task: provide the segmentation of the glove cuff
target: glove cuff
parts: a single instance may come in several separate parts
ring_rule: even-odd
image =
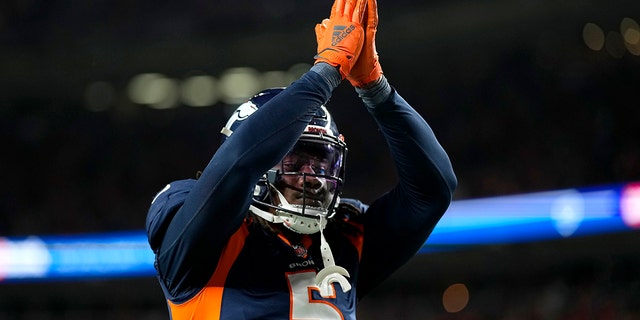
[[[380,78],[375,81],[368,84],[364,87],[354,87],[357,93],[364,103],[368,108],[374,108],[378,105],[384,102],[388,99],[391,94],[392,90],[390,85],[383,74]]]
[[[349,56],[344,53],[331,48],[329,48],[320,52],[314,56],[315,62],[314,64],[317,64],[321,62],[327,63],[339,69],[342,79],[345,79],[349,73],[351,69],[352,65],[353,56]]]
[[[336,88],[342,82],[340,71],[339,73],[338,68],[331,65],[325,62],[319,62],[312,66],[310,70],[320,75],[332,88]]]

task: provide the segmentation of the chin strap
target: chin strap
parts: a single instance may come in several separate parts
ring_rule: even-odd
[[[334,295],[334,291],[332,283],[337,282],[341,285],[342,291],[346,292],[351,290],[351,286],[346,277],[351,277],[345,268],[335,265],[334,259],[330,248],[323,234],[323,229],[320,230],[321,246],[321,256],[322,254],[324,268],[318,272],[315,278],[315,281],[320,290],[320,294],[324,297],[329,297]],[[324,217],[320,217],[320,222],[323,222]]]
[[[284,221],[283,217],[278,216],[266,211],[259,208],[253,205],[250,205],[249,208],[250,211],[263,219],[271,223],[284,223]]]

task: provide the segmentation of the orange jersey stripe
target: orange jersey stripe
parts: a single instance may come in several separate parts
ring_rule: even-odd
[[[202,319],[211,320],[219,320],[221,312],[221,307],[225,281],[229,271],[243,248],[245,240],[249,233],[246,223],[243,223],[241,227],[233,234],[222,253],[219,263],[213,275],[205,287],[195,296],[184,303],[176,304],[168,300],[172,320]]]

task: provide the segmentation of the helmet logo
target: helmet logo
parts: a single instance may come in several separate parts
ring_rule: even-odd
[[[247,118],[259,108],[252,102],[248,101],[239,106],[234,112],[228,120],[221,132],[227,136],[231,135],[231,134],[239,124],[239,123]]]
[[[314,133],[328,134],[328,130],[324,127],[312,125],[309,125],[305,130],[305,132]]]
[[[235,114],[231,117],[235,117],[235,120],[243,120],[250,116],[253,113],[258,109],[256,105],[252,102],[246,102],[239,106],[234,113]]]

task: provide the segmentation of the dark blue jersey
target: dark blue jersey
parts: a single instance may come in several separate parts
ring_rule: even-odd
[[[317,109],[328,101],[334,86],[319,74],[311,70],[259,109],[222,144],[197,180],[193,179],[172,182],[154,198],[147,217],[147,230],[150,244],[156,256],[156,269],[173,319],[356,319],[356,302],[409,260],[420,248],[449,205],[456,181],[449,159],[424,119],[393,90],[389,98],[381,104],[368,108],[386,139],[399,176],[398,184],[368,206],[352,199],[343,199],[334,218],[329,221],[324,233],[337,265],[349,271],[352,290],[344,292],[338,283],[334,283],[332,294],[323,297],[314,283],[315,274],[323,268],[318,234],[303,236],[301,242],[293,243],[268,227],[267,223],[248,213],[254,187],[261,176],[290,150]]]

